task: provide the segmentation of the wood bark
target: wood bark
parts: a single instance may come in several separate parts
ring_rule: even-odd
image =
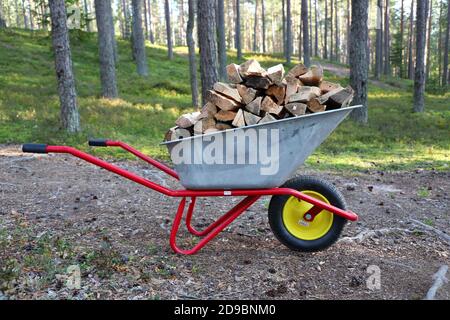
[[[224,4],[224,0],[217,0],[217,22],[218,48],[219,70],[219,78],[223,81],[227,79],[227,73],[226,69],[227,63],[226,42],[225,31],[225,19]]]
[[[235,27],[236,25],[235,36],[235,42],[237,53],[237,58],[239,61],[242,60],[242,50],[241,31],[241,24],[240,5],[240,0],[235,0],[236,2],[236,22]]]
[[[360,123],[367,123],[368,117],[367,92],[368,88],[368,48],[367,44],[368,40],[368,12],[369,0],[352,0],[351,26],[350,47],[350,83],[355,92],[353,100],[353,105],[362,105],[365,107],[352,111],[351,116],[352,119]]]
[[[389,75],[391,74],[390,53],[390,40],[391,42],[390,33],[390,0],[386,0],[385,4],[384,25],[384,73],[385,75]],[[427,1],[429,0],[425,0],[423,1]]]
[[[442,84],[443,86],[447,86],[450,82],[449,75],[449,57],[448,59],[449,53],[449,49],[450,27],[450,3],[447,7],[447,21],[444,45],[444,50],[443,55],[444,53],[443,63]]]
[[[75,80],[72,68],[72,62],[67,23],[66,7],[63,0],[49,0],[50,11],[52,27],[52,42],[55,60],[55,68],[58,86],[58,90],[60,103],[60,114],[62,127],[69,132],[72,133],[80,131],[80,118],[77,105],[77,97],[75,85]]]
[[[306,67],[309,67],[311,63],[310,60],[310,48],[309,46],[310,42],[310,38],[308,22],[308,1],[306,0],[302,0],[301,3],[301,18],[303,26],[303,62]]]
[[[408,49],[409,47],[408,54],[408,77],[409,79],[413,79],[414,75],[414,71],[413,52],[413,44],[414,24],[414,5],[415,1],[413,0],[412,0],[411,5],[410,17],[409,38],[409,42]]]
[[[115,98],[118,94],[117,90],[116,77],[114,52],[112,35],[111,30],[112,26],[110,21],[112,20],[109,16],[111,12],[111,4],[110,0],[95,0],[95,10],[98,35],[99,58],[100,66],[101,93],[103,97],[110,98]]]
[[[217,62],[217,54],[215,30],[216,30],[215,5],[213,1],[207,0],[197,0],[197,15],[198,23],[197,23],[199,47],[200,53],[200,67],[202,90],[202,99],[203,103],[206,101],[208,90],[212,89],[214,84],[218,81]]]
[[[416,61],[414,83],[414,112],[423,112],[425,107],[424,104],[425,80],[425,71],[424,67],[425,61],[426,32],[426,28],[428,8],[428,1],[417,1],[416,24]]]
[[[195,42],[194,38],[193,33],[195,22],[195,16],[196,0],[188,0],[188,16],[187,31],[186,33],[188,49],[189,59],[189,67],[190,79],[192,102],[193,106],[199,107],[198,87],[197,72],[197,65],[195,49]]]
[[[172,30],[170,14],[170,5],[169,0],[165,0],[165,14],[166,32],[167,44],[168,52],[168,56],[169,60],[173,60],[173,49],[172,34]]]
[[[148,69],[145,48],[144,37],[142,25],[142,0],[132,0],[133,17],[133,21],[132,25],[133,29],[132,31],[133,35],[133,54],[136,60],[137,68],[137,73],[142,76],[148,76]]]

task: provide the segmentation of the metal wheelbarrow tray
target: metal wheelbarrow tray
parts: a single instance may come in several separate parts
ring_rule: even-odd
[[[354,221],[358,219],[356,214],[346,209],[345,201],[342,196],[331,184],[316,178],[295,178],[286,182],[306,159],[346,117],[352,110],[362,106],[354,106],[291,118],[172,141],[166,143],[175,166],[174,170],[122,142],[104,139],[94,139],[89,141],[89,146],[106,147],[119,147],[131,153],[181,182],[186,189],[172,190],[133,173],[69,146],[53,146],[42,144],[24,144],[22,150],[31,153],[64,153],[72,155],[168,196],[182,198],[173,222],[170,238],[170,245],[175,252],[183,254],[193,254],[197,252],[258,200],[262,196],[272,196],[269,208],[269,223],[276,237],[290,249],[305,251],[317,251],[327,248],[337,240],[347,220]],[[202,231],[196,230],[191,223],[197,197],[219,197],[221,196],[245,196],[240,202]],[[190,198],[185,220],[186,227],[190,233],[201,238],[197,244],[187,250],[179,248],[175,240],[184,215],[187,198]],[[265,149],[265,155],[261,155],[259,150],[255,146],[261,147],[261,142]],[[226,155],[232,155],[222,160],[216,154],[222,152]],[[206,152],[215,141],[215,152]],[[220,141],[228,141],[220,145]]]

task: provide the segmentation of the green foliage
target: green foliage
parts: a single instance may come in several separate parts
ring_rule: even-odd
[[[150,74],[148,78],[139,77],[131,57],[129,43],[119,39],[119,61],[117,73],[120,99],[106,100],[99,97],[100,90],[96,34],[81,33],[81,37],[72,33],[71,44],[83,132],[70,136],[60,129],[59,118],[59,103],[57,94],[50,38],[47,33],[9,29],[0,31],[0,123],[0,143],[15,143],[34,142],[71,145],[99,156],[125,158],[131,157],[117,148],[89,148],[86,144],[87,138],[102,137],[122,140],[135,146],[141,151],[164,160],[168,159],[167,150],[159,145],[165,133],[180,114],[192,110],[190,93],[187,48],[176,48],[174,61],[168,61],[165,48],[147,44],[147,51]],[[449,148],[448,128],[450,121],[450,93],[426,95],[426,114],[412,114],[412,81],[387,78],[384,87],[369,85],[369,125],[359,126],[347,119],[307,161],[307,166],[322,169],[391,169],[430,168],[448,170]],[[266,67],[285,61],[281,55],[246,54],[244,58],[255,58]],[[349,80],[326,73],[326,79],[346,85]],[[230,52],[229,60],[236,63],[235,52]]]

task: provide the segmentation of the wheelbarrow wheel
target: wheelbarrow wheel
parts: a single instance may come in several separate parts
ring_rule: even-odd
[[[313,206],[305,201],[299,200],[292,196],[273,196],[270,202],[268,215],[271,228],[274,234],[278,240],[292,250],[310,252],[323,250],[329,247],[338,239],[347,220],[328,211],[324,210],[315,216],[314,220],[310,222],[306,221],[302,216]],[[332,205],[345,210],[346,206],[345,200],[341,193],[330,183],[322,179],[306,176],[298,176],[285,183],[282,187],[294,189],[300,191],[305,194]]]

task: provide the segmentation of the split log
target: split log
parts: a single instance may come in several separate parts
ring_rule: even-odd
[[[320,89],[317,87],[302,86],[298,91],[298,92],[290,96],[289,100],[289,104],[291,102],[300,102],[305,103],[309,101],[314,98],[318,97],[320,94]]]
[[[284,67],[282,64],[278,64],[278,65],[272,67],[267,70],[267,73],[270,80],[275,83],[281,83],[281,82],[283,79],[285,72]]]
[[[242,101],[242,98],[237,89],[228,84],[220,82],[218,82],[214,84],[213,88],[216,92],[220,93],[225,96],[234,100],[239,103],[243,102]]]
[[[262,110],[268,113],[278,115],[278,116],[282,113],[283,109],[283,106],[280,106],[274,102],[272,98],[268,96],[266,96],[263,100],[261,106],[261,110]]]
[[[260,114],[262,99],[264,98],[260,97],[257,97],[257,98],[245,106],[245,109],[252,113],[256,115],[258,115]]]
[[[237,113],[232,123],[234,127],[242,127],[246,125],[244,117],[244,112],[241,108]]]
[[[322,105],[317,98],[314,98],[307,102],[308,109],[313,113],[322,112],[326,110],[326,105]]]
[[[217,122],[215,128],[220,131],[231,129],[233,128],[233,126],[227,123],[221,122]]]
[[[322,81],[320,85],[320,89],[322,94],[325,94],[329,92],[337,89],[342,88],[340,84],[336,84],[328,81]]]
[[[278,120],[270,114],[268,112],[259,122],[259,124],[271,122]]]
[[[302,63],[298,64],[289,71],[288,74],[290,76],[297,78],[307,73],[308,72],[308,68],[303,64]]]
[[[244,104],[248,104],[253,101],[256,97],[258,91],[252,88],[249,88],[244,85],[238,84],[237,87],[237,89],[241,97]]]
[[[253,125],[258,123],[261,119],[262,118],[258,116],[246,111],[243,111],[244,117],[244,118],[246,125]]]
[[[192,113],[184,114],[179,117],[175,122],[176,125],[181,128],[188,128],[193,126],[198,121],[200,114],[200,112],[194,112]]]
[[[233,121],[233,120],[236,116],[237,112],[232,111],[220,110],[219,112],[214,115],[214,117],[216,120],[224,122]],[[238,112],[241,110],[240,108]]]
[[[207,93],[207,98],[206,96],[207,101],[211,102],[219,108],[226,111],[235,110],[239,108],[240,104],[235,101],[224,96],[214,91],[210,90]]]
[[[297,92],[301,85],[301,81],[299,79],[291,77],[287,77],[286,80],[287,81],[285,97],[285,103],[288,103],[291,96]]]
[[[276,103],[279,105],[283,104],[285,98],[286,90],[286,86],[282,84],[278,85],[274,85],[270,86],[268,90],[266,90],[266,94],[271,96],[275,98],[276,99]]]
[[[260,66],[259,62],[253,59],[251,59],[241,64],[239,68],[239,72],[241,76],[241,77],[246,78],[252,76],[263,77],[267,76],[267,73],[265,69]]]
[[[298,116],[303,115],[306,113],[307,105],[303,103],[300,103],[296,102],[294,103],[290,103],[286,105],[285,106],[286,110],[291,114],[295,116]]]
[[[320,67],[316,66],[312,66],[308,72],[300,76],[299,75],[299,79],[303,82],[302,83],[308,86],[319,86],[323,78],[323,69]]]
[[[178,127],[174,127],[169,129],[165,136],[165,141],[171,141],[185,138],[191,136],[191,132],[189,130],[182,128]]]
[[[217,132],[219,132],[219,130],[215,128],[208,128],[210,129],[206,129],[204,132],[204,134],[212,133]]]
[[[271,84],[271,82],[268,78],[264,77],[257,76],[254,76],[246,78],[246,83],[245,81],[246,86],[251,87],[257,89],[264,89],[264,90],[268,89]]]
[[[214,117],[214,115],[218,112],[218,108],[213,104],[211,102],[207,102],[202,108],[200,116],[197,118],[200,120],[204,118],[210,117]]]
[[[341,87],[336,89],[335,89],[325,94],[320,96],[319,98],[319,102],[322,104],[324,104],[328,101],[331,96],[336,94],[345,89]]]
[[[331,108],[341,108],[342,106],[346,106],[350,103],[353,98],[354,93],[353,89],[349,86],[342,90],[341,90],[330,96],[326,103],[327,106]]]
[[[243,82],[243,80],[239,72],[239,65],[235,64],[231,64],[226,67],[226,68],[228,79],[230,83],[238,84]]]
[[[215,120],[213,117],[205,117],[196,123],[193,128],[194,135],[204,133],[207,129],[214,128],[215,128],[216,121]]]

